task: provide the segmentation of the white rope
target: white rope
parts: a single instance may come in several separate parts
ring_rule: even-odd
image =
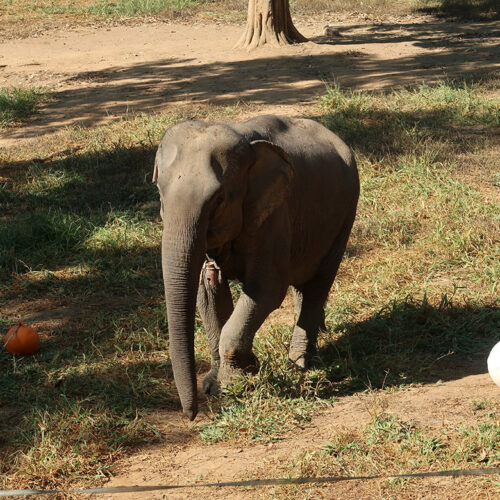
[[[256,487],[295,484],[318,483],[330,483],[344,481],[398,478],[416,478],[437,477],[450,476],[448,477],[471,476],[476,476],[496,474],[500,474],[500,467],[493,468],[467,469],[421,472],[387,475],[351,476],[342,476],[291,478],[262,479],[241,481],[226,482],[189,485],[168,485],[134,486],[61,490],[33,490],[29,489],[19,490],[0,490],[0,497],[15,496],[28,496],[64,493],[91,494],[114,494],[134,492],[144,492],[177,489],[215,487],[241,487],[258,486]]]

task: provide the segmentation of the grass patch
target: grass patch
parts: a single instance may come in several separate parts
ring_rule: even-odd
[[[33,2],[28,8],[51,15],[65,14],[80,15],[93,15],[101,17],[110,17],[127,18],[131,17],[150,16],[160,14],[164,14],[168,16],[174,16],[180,14],[185,10],[201,4],[204,0],[121,0],[116,2],[112,2],[105,0],[95,0],[90,2],[74,1],[52,2]]]
[[[210,443],[229,440],[264,442],[279,440],[283,434],[310,421],[312,411],[320,405],[331,403],[333,398],[327,394],[322,384],[323,380],[319,381],[315,371],[303,372],[296,370],[288,360],[289,328],[269,328],[256,339],[255,348],[261,364],[258,376],[242,377],[223,392],[222,397],[215,401],[212,406],[213,420],[202,428],[201,437],[204,442]]]
[[[393,302],[363,321],[348,320],[340,324],[331,324],[330,331],[335,330],[334,337],[327,333],[319,340],[322,346],[318,370],[324,386],[322,396],[333,393],[343,395],[372,388],[397,387],[452,378],[456,376],[454,370],[440,366],[440,360],[487,354],[492,345],[500,339],[495,327],[500,321],[500,313],[497,307],[456,305],[445,295],[438,306],[431,305],[426,299],[420,300],[411,297],[399,302]]]
[[[287,472],[294,477],[306,477],[341,476],[392,475],[430,471],[465,469],[480,467],[497,467],[500,463],[500,427],[493,422],[479,423],[472,425],[454,425],[438,431],[403,420],[397,416],[382,413],[373,417],[370,423],[358,431],[338,430],[320,450],[306,452],[296,456]],[[396,478],[378,481],[381,495],[393,496],[433,498],[432,488],[427,492],[428,485],[420,479],[412,478]],[[489,493],[494,495],[497,490],[495,483],[495,475],[490,477],[454,480],[453,487],[456,493],[457,481],[461,482],[461,491]],[[316,488],[309,486],[307,493],[313,497]],[[286,494],[277,497],[288,498]],[[443,483],[440,489],[447,488]],[[304,494],[304,487],[300,492]]]
[[[204,4],[204,0],[121,0],[117,1],[99,0],[9,0],[0,10],[11,20],[16,20],[24,21],[31,18],[71,18],[75,19],[104,18],[126,19],[135,17],[162,16],[168,18],[180,16],[185,12],[198,8]]]
[[[377,304],[381,296],[402,300],[406,296],[426,290],[434,303],[457,286],[461,295],[494,299],[497,292],[499,246],[497,237],[500,221],[499,203],[481,193],[493,187],[499,167],[493,162],[483,161],[482,152],[496,147],[495,129],[498,125],[500,98],[481,91],[482,82],[473,86],[452,82],[430,87],[424,85],[412,90],[395,91],[388,94],[342,92],[337,88],[332,89],[322,101],[322,121],[346,140],[355,150],[360,170],[362,189],[357,219],[348,250],[349,258],[342,269],[352,278],[345,283],[341,274],[338,286],[346,292],[346,286],[362,294],[361,306]],[[483,180],[474,185],[467,173],[477,165],[484,174]],[[373,286],[362,291],[355,283],[361,277],[372,280]],[[487,85],[496,86],[494,78]]]
[[[73,128],[32,143],[0,152],[0,249],[0,328],[4,329],[20,317],[47,313],[49,320],[39,320],[42,342],[41,353],[29,358],[13,358],[3,351],[0,356],[1,487],[64,486],[83,481],[97,483],[110,472],[110,462],[143,443],[163,439],[160,432],[148,424],[147,414],[159,408],[178,410],[179,404],[171,373],[161,277],[159,200],[151,180],[154,152],[165,129],[179,120],[193,118],[216,120],[237,119],[240,108],[195,109],[176,114],[140,115],[93,129]],[[490,193],[497,180],[498,167],[492,159],[498,122],[498,81],[495,76],[470,83],[452,82],[384,93],[352,93],[333,87],[317,107],[318,118],[344,137],[355,149],[363,182],[358,216],[348,250],[327,305],[327,331],[320,339],[321,354],[314,369],[301,373],[286,361],[292,326],[267,326],[257,335],[255,348],[262,368],[257,376],[243,378],[211,403],[211,419],[200,429],[203,441],[265,442],[280,439],[285,431],[307,423],[316,409],[333,404],[338,397],[372,389],[397,387],[457,377],[457,373],[443,365],[441,360],[483,356],[498,338],[499,206]],[[201,326],[196,336],[198,370],[204,372],[209,354]],[[65,307],[62,321],[51,315],[53,308]],[[470,173],[481,166],[480,180]]]
[[[17,88],[5,89],[0,89],[0,129],[11,127],[18,125],[23,121],[35,114],[38,106],[46,98],[46,94],[43,90],[34,88],[28,89]]]
[[[468,83],[464,81],[450,81],[431,86],[423,84],[414,88],[393,91],[387,94],[376,92],[343,92],[338,85],[331,86],[321,101],[323,109],[323,120],[327,126],[339,134],[356,149],[371,157],[381,159],[385,154],[399,155],[403,152],[412,153],[412,148],[423,147],[417,152],[422,154],[427,140],[434,140],[433,146],[444,146],[438,142],[452,141],[447,127],[472,126],[498,126],[500,122],[500,98],[487,96],[481,89],[482,83]],[[498,76],[492,74],[490,78],[486,78],[485,84],[492,88],[498,88]],[[462,137],[458,134],[457,140],[461,143]]]
[[[110,475],[110,463],[129,449],[145,443],[161,440],[161,436],[155,428],[147,423],[145,417],[153,409],[175,408],[170,362],[163,351],[169,347],[165,337],[165,308],[156,305],[145,307],[136,301],[123,304],[114,303],[112,307],[107,293],[100,306],[91,311],[79,327],[60,328],[43,337],[41,353],[29,358],[13,358],[4,351],[0,352],[0,402],[2,408],[0,466],[2,487],[14,484],[26,487],[50,487],[78,482],[84,479],[93,483]],[[107,312],[99,311],[107,299]]]

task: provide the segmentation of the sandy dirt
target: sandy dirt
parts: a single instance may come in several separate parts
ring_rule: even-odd
[[[94,126],[130,113],[177,110],[187,105],[244,105],[249,115],[264,112],[276,112],[288,115],[309,115],[317,96],[323,93],[327,82],[338,81],[344,86],[360,89],[388,88],[482,71],[487,72],[500,69],[500,26],[496,23],[447,23],[416,17],[380,24],[371,24],[358,20],[338,23],[325,35],[325,20],[298,23],[298,27],[312,42],[281,49],[262,48],[250,53],[232,48],[242,30],[241,26],[217,24],[189,26],[185,24],[161,23],[103,28],[76,28],[32,38],[8,40],[0,43],[0,87],[37,85],[51,88],[51,98],[36,117],[24,126],[0,132],[0,147],[11,147],[75,124]],[[273,445],[257,444],[251,446],[203,445],[199,440],[198,428],[207,417],[202,414],[195,424],[190,424],[177,413],[159,413],[150,418],[166,438],[164,443],[140,450],[117,465],[116,475],[107,486],[205,483],[265,477],[303,451],[318,449],[336,430],[346,428],[361,429],[379,409],[416,424],[442,429],[460,422],[475,422],[480,416],[473,409],[473,402],[484,399],[500,402],[500,391],[490,382],[484,361],[474,361],[441,384],[410,388],[387,394],[361,394],[341,398],[335,406],[317,415],[307,427],[297,429]],[[269,494],[270,488],[191,489],[123,495],[119,498],[196,498],[203,495],[209,498],[254,498]],[[324,498],[370,498],[377,489],[377,481],[330,484]],[[77,306],[63,304],[49,312],[41,302],[31,318],[39,327],[54,328]],[[284,306],[272,315],[269,321],[291,323],[293,315],[291,302],[288,298]],[[432,491],[453,479],[426,481],[426,487],[432,499]]]
[[[54,132],[63,127],[77,124],[96,125],[128,113],[173,110],[186,104],[251,105],[251,114],[261,109],[286,114],[306,114],[316,96],[324,92],[326,82],[339,81],[341,85],[364,89],[386,88],[483,71],[500,69],[500,26],[496,23],[445,23],[418,17],[381,24],[366,24],[359,20],[334,24],[325,36],[325,20],[298,23],[299,28],[312,42],[280,49],[264,47],[250,53],[232,48],[243,28],[239,26],[217,24],[197,25],[155,23],[142,25],[93,28],[89,27],[51,33],[38,37],[0,42],[0,87],[36,85],[52,89],[51,98],[39,115],[26,126],[0,132],[0,147],[18,144],[20,140]]]
[[[346,430],[361,430],[379,413],[394,415],[418,428],[425,427],[445,431],[450,426],[462,423],[472,424],[481,420],[487,412],[474,410],[474,402],[488,400],[495,404],[500,403],[500,391],[492,382],[488,374],[480,373],[441,383],[405,389],[392,393],[365,393],[341,398],[333,407],[316,416],[309,426],[298,428],[286,435],[283,440],[270,444],[258,444],[250,446],[204,445],[198,441],[196,429],[204,421],[204,415],[200,417],[201,422],[193,425],[188,423],[178,415],[169,413],[155,415],[151,421],[166,435],[166,442],[143,450],[125,460],[119,465],[118,474],[105,486],[164,485],[183,485],[225,482],[239,479],[276,477],[275,472],[298,457],[302,452],[321,449],[335,432]],[[119,498],[136,499],[184,498],[193,499],[203,495],[209,498],[268,498],[273,487],[186,488],[167,491],[122,494]],[[371,498],[380,480],[343,482],[325,486],[328,492],[324,498]],[[440,498],[455,480],[451,478],[425,479],[422,485],[422,498],[434,498],[433,486],[439,486]],[[476,361],[460,368],[468,372],[485,371],[484,361]],[[461,498],[459,490],[455,489],[454,498]],[[278,477],[287,477],[285,472]]]

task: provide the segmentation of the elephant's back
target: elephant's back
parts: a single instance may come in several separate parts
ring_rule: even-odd
[[[311,119],[301,118],[297,118],[275,115],[260,115],[249,120],[231,125],[234,130],[242,135],[249,141],[257,140],[282,141],[295,140],[289,146],[293,149],[300,150],[301,147],[308,147],[321,142],[332,144],[337,148],[340,153],[345,154],[346,161],[349,160],[350,150],[348,146],[333,132],[321,124]]]
[[[291,263],[293,268],[292,277],[293,284],[299,285],[314,276],[322,260],[332,247],[336,237],[355,211],[359,194],[359,182],[355,159],[350,148],[335,134],[320,124],[312,120],[283,117],[269,115],[256,118],[245,123],[242,131],[248,140],[268,140],[281,147],[291,158],[294,164],[294,178],[289,201],[289,215],[291,220],[292,234]]]
[[[267,140],[279,146],[293,159],[295,169],[298,175],[312,175],[316,172],[323,177],[326,182],[335,180],[338,173],[342,173],[346,180],[357,181],[357,171],[353,153],[347,144],[337,135],[316,121],[308,119],[292,118],[274,115],[262,115],[232,126],[249,141],[260,140]]]
[[[292,195],[298,201],[303,200],[312,205],[317,205],[319,209],[327,210],[327,215],[332,215],[326,207],[330,207],[336,214],[344,208],[347,210],[352,201],[357,201],[359,193],[359,181],[356,163],[352,152],[348,145],[337,135],[319,123],[309,119],[292,118],[270,115],[264,115],[246,122],[252,130],[249,134],[248,140],[267,140],[281,147],[293,161],[295,174],[292,190]],[[311,205],[308,211],[315,216],[316,210]],[[316,203],[311,202],[316,199]]]

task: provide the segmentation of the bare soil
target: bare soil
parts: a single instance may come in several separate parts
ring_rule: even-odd
[[[77,27],[31,38],[7,40],[0,44],[0,86],[40,86],[52,89],[50,102],[46,103],[38,117],[25,126],[0,132],[0,147],[18,144],[20,140],[54,132],[66,126],[100,124],[129,113],[178,110],[187,105],[248,105],[248,113],[277,112],[290,115],[311,113],[311,104],[329,82],[338,81],[341,85],[361,89],[389,88],[472,73],[493,71],[500,69],[500,26],[496,22],[459,24],[436,21],[429,18],[407,16],[390,22],[370,24],[358,19],[332,24],[326,19],[297,22],[297,27],[311,42],[284,48],[265,47],[249,52],[232,48],[243,30],[241,26],[217,24],[203,25],[153,23],[132,26],[98,27]]]
[[[189,485],[235,481],[239,479],[276,477],[276,472],[282,470],[281,477],[286,477],[286,465],[304,451],[321,449],[335,432],[346,430],[361,430],[379,413],[394,415],[418,428],[423,427],[446,431],[447,427],[459,424],[474,424],[486,416],[487,411],[474,410],[474,401],[489,400],[496,406],[500,401],[500,391],[492,382],[488,374],[481,373],[438,384],[404,389],[393,393],[365,393],[341,398],[333,407],[315,416],[310,425],[298,428],[286,435],[283,440],[270,444],[256,444],[251,446],[225,445],[205,445],[199,442],[196,429],[207,418],[201,415],[198,423],[190,424],[178,414],[167,413],[154,415],[152,421],[166,437],[166,442],[143,450],[123,461],[119,466],[117,475],[105,486],[121,486],[184,485],[186,488],[155,492],[122,494],[126,499],[153,498],[176,498],[195,499],[203,495],[209,498],[268,498],[272,487],[230,487],[190,488]],[[325,498],[377,498],[377,484],[384,480],[341,482],[325,486]],[[461,498],[457,480],[450,478],[422,479],[422,498],[447,498],[446,490],[452,495],[448,498]],[[484,360],[473,361],[462,367],[468,371],[485,372]]]
[[[358,19],[330,25],[326,19],[297,22],[297,27],[312,42],[280,49],[265,47],[249,52],[232,49],[242,30],[242,26],[162,23],[127,26],[73,28],[26,39],[11,39],[0,43],[0,86],[38,86],[51,88],[51,98],[36,117],[24,126],[1,131],[0,147],[11,147],[47,134],[54,134],[63,127],[78,125],[94,126],[136,112],[171,111],[194,105],[241,105],[246,115],[268,112],[290,115],[312,115],[314,99],[324,92],[325,83],[335,81],[355,89],[381,89],[500,69],[500,26],[496,23],[446,23],[423,17],[406,18],[374,25]],[[235,445],[204,445],[199,441],[198,428],[207,417],[202,414],[193,425],[176,413],[159,413],[150,418],[165,437],[165,442],[138,451],[118,464],[116,475],[107,486],[210,483],[248,478],[268,477],[298,453],[322,446],[335,430],[346,428],[361,429],[379,408],[421,425],[442,428],[461,422],[474,423],[480,416],[473,409],[473,401],[488,399],[498,404],[500,392],[489,379],[484,360],[471,362],[443,384],[409,388],[392,393],[362,394],[341,398],[334,407],[317,415],[309,426],[297,429],[275,444]],[[212,498],[254,498],[269,493],[269,488],[188,488],[177,490],[122,495],[121,498],[197,498],[202,495]],[[85,312],[73,304],[46,304],[31,304],[31,322],[40,329],[49,331],[62,326],[63,318],[83,316]],[[331,484],[325,491],[325,498],[370,498],[377,495],[377,481],[355,482]],[[427,480],[423,488],[431,498],[440,491],[439,498],[453,479]],[[289,299],[268,321],[275,323],[293,321],[292,303]],[[453,498],[461,498],[456,488]]]

